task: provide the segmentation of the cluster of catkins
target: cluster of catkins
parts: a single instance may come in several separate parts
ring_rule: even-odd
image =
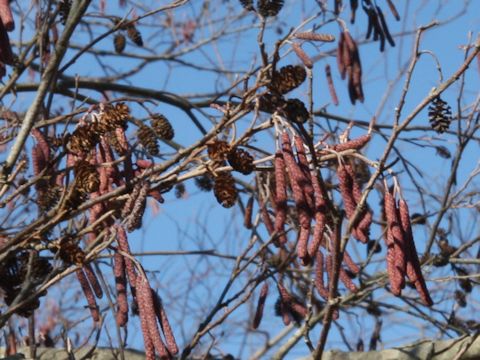
[[[14,56],[11,47],[8,32],[13,31],[15,27],[12,12],[10,6],[10,2],[7,0],[0,0],[0,79],[6,74],[6,70],[5,65],[14,65]]]
[[[55,206],[65,209],[77,207],[86,200],[93,200],[111,192],[120,186],[125,186],[128,191],[124,200],[112,199],[98,202],[89,209],[89,225],[97,224],[87,236],[87,244],[92,244],[102,230],[117,238],[118,247],[114,248],[114,269],[118,300],[117,319],[118,326],[125,326],[128,318],[128,308],[125,273],[127,273],[132,296],[138,304],[148,359],[154,359],[156,353],[162,358],[171,358],[178,350],[161,301],[151,289],[143,270],[137,273],[129,249],[126,232],[135,230],[141,226],[148,195],[163,203],[161,192],[151,187],[147,179],[142,179],[143,173],[155,166],[153,161],[141,158],[139,152],[134,152],[126,138],[127,123],[131,117],[129,107],[123,103],[111,104],[99,104],[97,113],[92,111],[81,119],[76,129],[59,141],[49,138],[41,131],[36,129],[31,132],[37,142],[32,149],[32,162],[36,180],[37,200],[41,213]],[[79,239],[69,234],[65,234],[55,241],[47,241],[49,248],[67,265],[76,265],[81,267],[75,272],[85,296],[94,321],[100,321],[100,312],[96,300],[103,296],[103,291],[91,265],[85,261],[86,256],[79,243]],[[158,139],[171,140],[175,133],[167,118],[162,115],[153,115],[149,126],[143,123],[138,124],[137,138],[148,155],[158,154]],[[67,155],[65,171],[59,171],[54,154],[53,143],[63,146]],[[66,173],[69,169],[73,170],[73,181],[65,185]],[[50,189],[55,189],[56,198],[46,206],[47,200],[51,200]],[[165,346],[160,335],[157,318],[165,338]],[[123,157],[122,162],[116,161],[115,153]],[[112,213],[110,217],[104,217],[108,213]],[[59,198],[63,198],[62,202],[58,203]],[[123,222],[118,224],[117,219]],[[135,153],[137,158],[133,159]]]
[[[362,85],[362,69],[357,44],[351,36],[349,31],[341,31],[337,49],[337,64],[342,79],[345,79],[348,74],[348,90],[351,103],[354,104],[358,100],[363,103],[364,97]]]
[[[361,270],[346,251],[339,255],[340,243],[340,234],[332,217],[333,209],[320,174],[310,166],[307,147],[300,136],[294,135],[292,148],[292,140],[287,132],[281,132],[281,148],[275,153],[274,164],[274,184],[269,191],[273,209],[273,220],[267,208],[266,197],[259,197],[260,214],[264,224],[275,245],[280,248],[280,254],[289,252],[286,234],[286,218],[293,215],[287,203],[291,199],[295,205],[298,227],[296,249],[298,259],[305,265],[315,264],[315,286],[318,293],[325,300],[329,299],[333,272],[338,270],[338,277],[348,290],[355,292],[359,290],[352,280]],[[405,276],[407,276],[419,293],[425,305],[431,306],[432,302],[425,284],[413,239],[407,204],[404,200],[399,200],[398,207],[388,191],[385,195],[385,209],[387,228],[385,237],[387,245],[387,270],[390,280],[392,293],[398,296],[405,285]],[[362,191],[361,184],[352,165],[347,157],[339,157],[337,168],[338,187],[343,203],[343,208],[348,219],[352,236],[362,243],[369,243],[369,235],[373,217],[372,212],[367,206],[358,206],[362,201]],[[277,285],[279,296],[276,306],[277,314],[283,318],[286,325],[292,320],[298,322],[306,316],[305,305],[285,288],[280,279]],[[347,150],[359,150],[369,142],[371,136],[367,134],[357,138],[322,149],[316,155],[322,156],[327,154],[343,152]],[[259,326],[269,286],[264,283],[253,322],[254,329]],[[252,223],[247,219],[251,214],[253,203],[249,200],[245,212],[247,228]],[[324,273],[327,273],[328,283],[324,282]],[[338,310],[333,315],[338,318]]]
[[[386,257],[388,274],[392,293],[397,296],[401,295],[401,291],[405,286],[405,276],[407,276],[419,293],[420,297],[426,306],[431,306],[433,302],[430,296],[424,279],[421,270],[420,263],[413,239],[412,231],[408,206],[405,200],[401,199],[397,202],[387,186],[385,186],[384,203],[384,215],[386,222],[386,228],[384,238],[387,248],[387,253]]]

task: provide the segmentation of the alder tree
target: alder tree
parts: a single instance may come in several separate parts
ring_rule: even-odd
[[[7,356],[26,348],[34,359],[46,348],[56,348],[85,359],[102,347],[122,359],[131,358],[130,349],[140,350],[146,359],[243,359],[322,358],[335,348],[352,355],[420,341],[461,340],[462,348],[447,345],[441,351],[457,359],[478,347],[480,238],[477,234],[480,206],[478,149],[480,118],[480,40],[476,1],[340,0],[234,0],[108,1],[102,0],[14,1],[0,0],[0,74],[1,78],[0,255],[1,323]]]

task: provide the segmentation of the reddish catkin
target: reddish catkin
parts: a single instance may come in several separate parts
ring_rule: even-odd
[[[344,51],[346,50],[344,46],[345,39],[344,32],[341,32],[340,35],[337,48],[337,55],[336,53],[337,59],[337,65],[342,79],[345,79],[346,73],[346,66],[344,60]]]
[[[372,215],[370,209],[366,209],[361,212],[360,219],[357,223],[355,231],[355,234],[359,240],[363,243],[367,243],[369,240],[368,236],[370,231],[370,227],[372,220]],[[353,168],[350,164],[345,164],[345,169],[349,175],[352,181],[352,194],[356,205],[361,201],[362,195],[362,191],[360,185],[356,179],[355,174]]]
[[[252,329],[257,329],[259,326],[261,322],[263,316],[264,308],[266,300],[268,293],[269,287],[267,282],[264,282],[264,283],[261,289],[254,318],[252,325]]]
[[[339,187],[340,191],[344,204],[344,208],[347,215],[348,219],[351,219],[355,212],[356,207],[356,203],[353,197],[352,188],[352,179],[343,165],[342,164],[337,167],[337,176],[339,180]],[[365,241],[364,237],[358,235],[354,226],[352,229],[352,235],[358,240],[363,242]]]
[[[342,143],[333,145],[331,148],[333,151],[340,152],[347,150],[359,150],[363,148],[371,139],[371,135],[369,134],[365,134],[355,139]]]
[[[404,285],[405,280],[404,279],[405,273],[401,273],[400,268],[396,262],[398,256],[397,253],[397,248],[399,245],[399,241],[395,237],[393,233],[393,226],[392,219],[396,214],[395,202],[391,193],[386,188],[384,198],[384,208],[387,225],[385,241],[387,246],[387,270],[391,285],[391,290],[394,295],[399,296]]]
[[[300,32],[295,34],[295,37],[299,39],[306,40],[314,41],[327,42],[334,42],[335,40],[335,36],[330,34],[317,33],[309,32]]]
[[[335,87],[333,81],[330,65],[327,64],[325,67],[325,73],[328,87],[331,98],[334,105],[337,106],[339,105],[339,102]]]
[[[298,303],[294,297],[289,293],[283,285],[279,283],[277,287],[280,295],[281,300],[284,306],[297,315],[296,317],[298,317],[305,318],[307,314],[307,310],[305,306],[302,304]]]
[[[354,274],[358,274],[360,270],[360,269],[350,256],[348,252],[345,249],[343,256],[343,261],[344,263],[350,271]]]
[[[293,196],[297,209],[300,225],[305,228],[309,228],[311,220],[311,215],[309,214],[307,202],[302,188],[300,184],[306,183],[302,171],[294,158],[290,144],[290,140],[286,131],[282,136],[282,144],[283,156],[290,181]]]
[[[3,25],[7,31],[13,31],[15,27],[14,21],[11,10],[10,5],[8,0],[0,0],[0,19],[3,24]]]
[[[166,345],[168,350],[171,355],[176,355],[179,350],[172,330],[164,307],[163,302],[157,293],[152,290],[152,295],[154,303],[156,315],[160,323],[161,328],[165,338]]]
[[[131,253],[128,242],[126,230],[122,226],[116,225],[118,249],[124,253],[131,256]],[[124,256],[125,264],[129,281],[131,288],[135,288],[136,279],[137,277],[137,273],[135,267],[130,257]]]
[[[160,355],[161,358],[170,358],[167,350],[161,338],[160,332],[158,327],[154,304],[150,286],[147,279],[143,276],[139,275],[136,282],[136,291],[140,314],[141,317],[145,317],[146,319],[148,330],[148,334],[144,334],[144,336],[150,336],[156,352]]]
[[[315,223],[313,231],[312,239],[308,245],[308,253],[310,258],[313,259],[315,258],[316,254],[322,243],[326,222],[326,217],[324,213],[318,210],[315,214]]]
[[[90,310],[92,317],[95,322],[100,322],[100,317],[99,310],[97,305],[93,291],[89,283],[88,279],[82,269],[78,269],[76,272],[77,278],[79,282],[83,292],[86,298],[88,306]]]
[[[387,190],[385,196],[385,214],[388,227],[394,242],[394,253],[395,265],[399,280],[399,286],[403,289],[405,286],[406,264],[406,252],[405,254],[406,246],[405,237],[400,223],[398,211],[393,195]]]
[[[117,306],[116,321],[118,326],[123,327],[127,324],[128,318],[128,305],[127,294],[126,281],[125,265],[124,258],[119,253],[115,253],[113,260],[113,266],[117,296],[116,302]]]
[[[305,148],[305,144],[300,136],[295,135],[294,137],[295,147],[297,152],[298,164],[303,174],[303,180],[300,184],[305,194],[308,205],[311,210],[315,210],[314,195],[314,191],[312,183],[311,174],[309,167],[309,163],[306,155]]]
[[[324,259],[322,251],[318,251],[316,255],[315,279],[315,286],[320,296],[326,300],[327,300],[329,296],[329,292],[327,288],[325,286],[323,277],[324,271]]]
[[[356,292],[359,290],[358,289],[346,272],[344,268],[341,266],[340,265],[339,272],[339,277],[342,282],[346,287],[346,288],[352,292]]]
[[[93,269],[89,263],[88,264],[84,264],[83,269],[84,272],[87,277],[90,284],[97,298],[101,299],[103,296],[103,291],[96,275]]]
[[[288,208],[287,203],[287,187],[285,173],[285,164],[282,153],[278,150],[275,155],[274,165],[275,177],[275,231],[280,233],[284,231],[284,227],[287,215]]]
[[[155,354],[155,348],[149,330],[148,322],[148,318],[147,314],[143,311],[141,310],[142,308],[140,305],[140,301],[141,300],[137,299],[138,304],[140,309],[139,314],[141,326],[144,342],[145,354],[145,358],[148,360],[154,360],[156,359]]]
[[[38,144],[32,147],[32,161],[33,171],[35,176],[39,175],[45,168],[47,163],[47,159],[45,158],[44,154]]]
[[[313,67],[313,62],[312,60],[306,53],[298,43],[294,42],[291,44],[293,50],[297,56],[307,68],[312,69]]]
[[[399,202],[399,206],[400,222],[406,238],[406,251],[407,259],[406,272],[409,279],[415,286],[422,300],[426,306],[432,306],[433,302],[431,298],[422,273],[420,263],[414,241],[410,220],[410,216],[408,206],[405,200],[401,199]]]
[[[251,229],[253,226],[252,222],[253,210],[254,197],[252,195],[248,200],[245,208],[244,219],[244,227],[248,229]]]
[[[37,129],[32,129],[31,133],[37,142],[38,147],[40,148],[43,153],[44,158],[48,161],[50,157],[50,146],[45,137],[41,131]]]
[[[305,266],[309,264],[311,259],[310,258],[308,251],[308,240],[310,236],[310,228],[308,228],[300,227],[299,233],[298,237],[297,252],[298,257],[302,260],[302,264]]]
[[[325,197],[326,197],[324,189],[323,189],[316,171],[312,171],[311,174],[312,186],[314,191],[315,213],[315,224],[313,232],[313,237],[311,242],[309,243],[308,252],[311,259],[315,259],[316,254],[321,244],[323,239],[323,235],[326,223],[325,206]]]
[[[397,21],[401,20],[400,19],[400,16],[394,4],[391,0],[387,0],[387,3],[392,14]]]

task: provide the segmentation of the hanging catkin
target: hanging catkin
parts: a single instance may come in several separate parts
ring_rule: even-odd
[[[259,326],[261,322],[263,316],[264,308],[268,292],[269,287],[267,282],[264,282],[264,283],[261,289],[254,318],[252,325],[252,329],[257,329]]]
[[[414,241],[410,220],[410,216],[408,206],[405,200],[401,199],[399,202],[399,210],[401,226],[405,235],[407,264],[406,265],[406,273],[409,279],[415,286],[420,295],[421,298],[425,305],[432,306],[433,302],[431,298],[422,273],[420,263]]]
[[[275,219],[274,230],[280,234],[279,241],[281,244],[286,243],[287,239],[284,233],[284,227],[286,220],[288,208],[287,203],[287,187],[285,173],[285,164],[282,153],[278,150],[275,155],[274,165],[275,171],[275,184],[276,188],[275,195]]]

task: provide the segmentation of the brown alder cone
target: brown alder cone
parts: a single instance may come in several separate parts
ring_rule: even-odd
[[[216,198],[218,203],[227,208],[234,206],[238,196],[237,190],[235,186],[235,181],[233,177],[229,171],[218,173],[214,180],[214,194]]]
[[[253,208],[254,198],[252,195],[248,200],[246,206],[245,205],[244,224],[245,228],[250,229],[253,227],[252,220],[253,212]]]
[[[100,140],[100,136],[96,132],[92,124],[85,124],[87,125],[80,126],[75,129],[69,138],[69,140],[66,147],[68,151],[75,154],[80,155],[87,153],[92,149],[98,144]]]
[[[77,278],[79,282],[83,292],[87,300],[87,303],[91,313],[92,317],[95,322],[100,322],[100,317],[99,310],[96,302],[94,293],[86,276],[82,269],[78,269],[76,272]]]
[[[159,295],[152,289],[152,295],[154,303],[155,310],[157,318],[160,323],[161,328],[165,338],[166,345],[168,350],[171,355],[176,355],[179,350],[172,330],[162,301]]]
[[[273,91],[281,94],[285,94],[293,90],[301,85],[305,81],[306,77],[306,72],[303,66],[299,65],[288,65],[281,68],[273,73],[272,80],[268,87]]]
[[[293,50],[297,56],[307,68],[312,69],[313,67],[313,62],[312,60],[306,53],[298,43],[294,42],[291,44]]]
[[[252,155],[247,151],[236,147],[229,152],[227,156],[227,160],[233,169],[245,175],[249,175],[255,170],[255,166],[253,163],[254,159]]]
[[[305,228],[310,228],[311,217],[305,195],[300,184],[307,183],[299,166],[296,162],[294,158],[288,134],[285,131],[282,135],[282,144],[283,156],[290,181],[292,191],[298,214],[300,225]]]
[[[395,265],[399,280],[401,278],[399,285],[402,289],[405,287],[406,263],[406,240],[401,226],[397,207],[393,195],[387,190],[385,194],[385,214],[388,227],[394,242],[394,251]]]
[[[274,229],[277,233],[282,234],[279,238],[279,242],[283,244],[287,241],[286,237],[284,233],[284,227],[286,220],[288,208],[287,203],[287,187],[285,173],[285,164],[282,153],[283,152],[277,151],[275,155],[274,165],[275,177],[275,184],[276,188],[275,195],[275,220]]]
[[[83,265],[83,270],[88,279],[89,282],[97,298],[101,299],[103,296],[103,291],[96,275],[94,271],[91,266],[92,265],[88,263]]]
[[[170,359],[167,349],[161,338],[160,332],[158,327],[156,314],[151,291],[148,281],[143,275],[138,275],[136,283],[136,296],[138,303],[140,315],[141,318],[145,318],[148,330],[148,332],[143,334],[144,337],[149,336],[153,343],[155,350],[161,358]]]
[[[113,266],[115,282],[117,296],[116,300],[117,306],[116,318],[116,322],[118,326],[123,327],[127,324],[128,318],[128,306],[126,282],[125,263],[123,256],[115,252],[113,260]]]
[[[221,162],[225,160],[226,160],[227,156],[230,151],[230,146],[226,141],[220,140],[214,139],[216,140],[213,140],[207,144],[207,152],[210,159],[215,162]]]
[[[267,282],[265,281],[261,289],[254,318],[252,325],[252,329],[257,329],[259,326],[263,317],[264,307],[268,293],[268,291],[269,287]]]
[[[420,295],[420,297],[426,306],[432,306],[433,302],[431,298],[422,273],[420,263],[414,241],[410,220],[410,216],[408,206],[405,200],[401,199],[399,202],[399,210],[401,226],[405,235],[407,264],[406,265],[406,273],[409,279],[415,286]]]

